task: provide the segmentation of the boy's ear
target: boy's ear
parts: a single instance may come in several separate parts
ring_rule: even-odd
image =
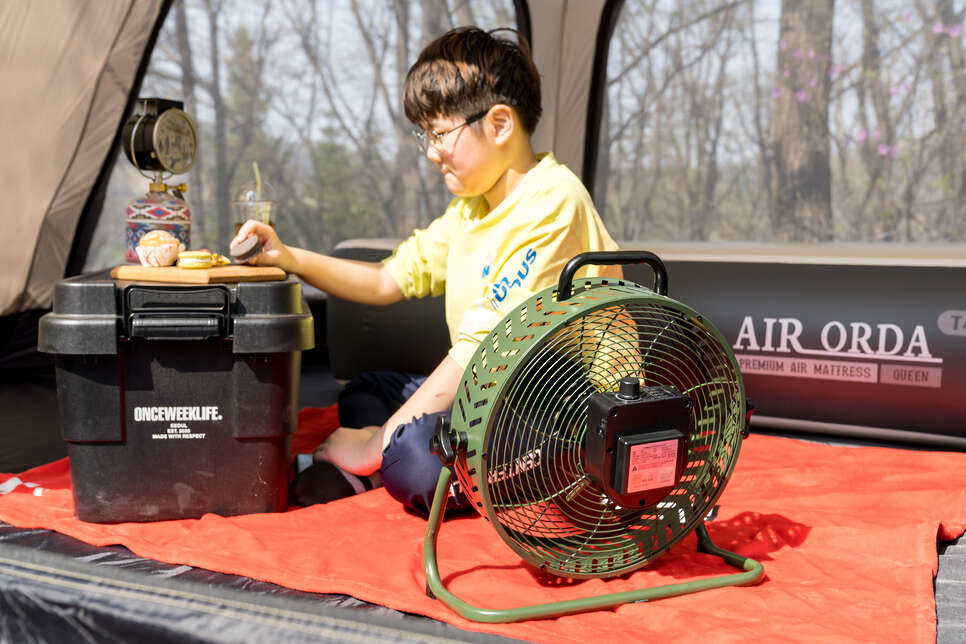
[[[515,115],[512,108],[504,104],[495,104],[490,110],[487,116],[488,121],[493,130],[493,141],[498,145],[502,145],[509,141],[515,129]]]

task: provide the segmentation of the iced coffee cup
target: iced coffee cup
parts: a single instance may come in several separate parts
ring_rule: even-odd
[[[258,171],[257,164],[253,164],[253,179],[242,183],[235,192],[230,204],[234,229],[236,235],[244,223],[250,219],[275,226],[276,214],[276,194],[272,185],[267,181],[262,179]]]
[[[231,202],[231,207],[234,229],[236,236],[244,222],[252,219],[275,227],[275,219],[276,205],[274,201],[258,200],[250,201],[235,201]]]

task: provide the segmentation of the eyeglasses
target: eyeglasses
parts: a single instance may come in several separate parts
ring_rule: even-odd
[[[425,132],[420,129],[413,130],[412,134],[420,148],[425,154],[431,146],[437,150],[443,149],[443,140],[445,136],[464,127],[472,124],[482,119],[490,111],[488,109],[470,116],[462,123],[452,128],[442,132]]]

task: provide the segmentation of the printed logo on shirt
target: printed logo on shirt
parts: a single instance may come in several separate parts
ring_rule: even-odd
[[[525,257],[521,263],[520,267],[514,274],[509,277],[504,276],[497,280],[490,286],[491,304],[496,308],[497,304],[505,299],[511,290],[522,285],[529,273],[530,268],[534,263],[537,257],[536,251],[531,247],[526,252]]]

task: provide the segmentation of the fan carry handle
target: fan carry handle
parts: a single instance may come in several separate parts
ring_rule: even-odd
[[[646,264],[654,271],[655,277],[653,291],[661,295],[667,295],[668,287],[667,270],[662,260],[655,254],[649,251],[633,250],[621,250],[617,251],[601,251],[581,253],[572,258],[566,265],[560,275],[557,291],[557,302],[569,299],[572,295],[572,282],[577,271],[586,264],[603,265]]]

